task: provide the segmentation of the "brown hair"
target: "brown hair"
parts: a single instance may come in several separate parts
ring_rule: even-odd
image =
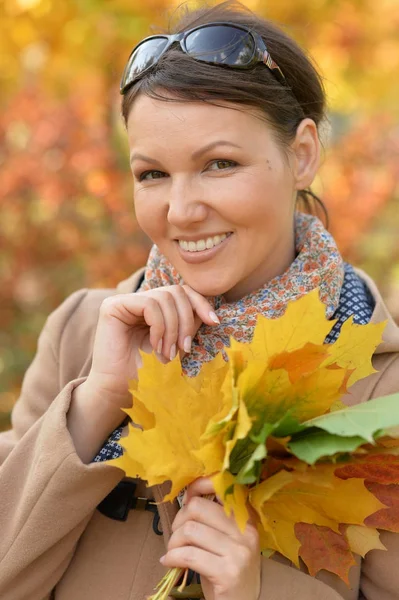
[[[140,93],[165,101],[203,101],[217,105],[217,100],[258,109],[270,126],[282,150],[286,153],[300,123],[305,118],[312,119],[320,131],[320,124],[325,118],[326,101],[322,79],[311,60],[294,40],[272,22],[255,14],[236,0],[228,0],[214,6],[204,5],[194,10],[180,6],[181,14],[173,26],[169,23],[168,29],[160,33],[177,33],[202,24],[217,21],[227,21],[247,26],[258,33],[263,39],[274,61],[278,64],[286,78],[286,85],[279,83],[270,70],[260,63],[248,70],[235,70],[193,60],[174,45],[159,59],[158,63],[133,84],[123,97],[121,111],[126,126],[133,100]],[[328,214],[323,202],[309,189],[299,191],[297,196],[299,207],[308,212],[317,214],[317,207],[322,209],[328,227]],[[159,91],[167,92],[164,97]]]

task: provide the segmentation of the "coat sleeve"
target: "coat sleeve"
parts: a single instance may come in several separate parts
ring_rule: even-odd
[[[123,477],[122,471],[105,463],[83,464],[77,454],[67,427],[67,415],[73,390],[87,378],[81,377],[71,381],[60,390],[58,350],[62,334],[70,318],[86,295],[88,290],[80,290],[70,296],[49,316],[39,337],[37,352],[24,377],[21,393],[12,413],[12,430],[0,434],[0,532],[0,599],[7,600],[48,600],[54,587],[64,574],[72,558],[78,541],[99,502],[108,494]]]
[[[261,574],[261,592],[258,600],[301,600],[359,600],[359,572],[360,558],[350,572],[350,588],[336,576],[326,571],[321,571],[316,577],[312,577],[307,573],[294,567],[283,559],[278,561],[262,557]]]

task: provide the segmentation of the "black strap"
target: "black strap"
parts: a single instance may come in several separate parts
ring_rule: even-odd
[[[144,271],[140,278],[140,279],[137,285],[134,290],[131,291],[136,292],[140,287],[145,279],[145,271]]]
[[[153,528],[154,532],[158,535],[162,535],[162,531],[158,528],[160,519],[156,503],[153,499],[144,498],[135,496],[135,491],[137,486],[136,482],[123,480],[107,495],[97,507],[102,514],[112,519],[120,521],[126,521],[130,510],[146,510],[154,513]]]

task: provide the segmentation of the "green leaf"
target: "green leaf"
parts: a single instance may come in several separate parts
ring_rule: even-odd
[[[285,437],[299,432],[308,428],[300,423],[293,417],[292,417],[290,412],[288,412],[275,424],[272,432],[274,437]]]
[[[229,471],[234,475],[238,474],[238,473],[244,466],[250,458],[255,450],[257,446],[249,437],[245,437],[247,438],[237,440],[233,449],[230,456],[230,464]]]
[[[232,451],[230,458],[230,472],[237,476],[237,483],[245,485],[256,482],[259,476],[261,468],[260,461],[267,456],[266,443],[267,438],[274,426],[268,423],[264,423],[258,433],[254,432],[250,433],[249,437],[237,441]]]
[[[382,434],[384,429],[391,427],[395,427],[399,425],[399,393],[382,397],[341,410],[308,420],[303,425],[310,427],[316,427],[338,436],[350,437],[355,436],[359,436],[371,443],[374,443],[374,438],[376,433]]]
[[[261,429],[261,431],[257,434],[251,432],[250,437],[250,438],[254,443],[259,444],[265,444],[268,436],[273,430],[275,426],[272,424],[268,423],[264,423]]]
[[[224,418],[219,421],[215,422],[211,419],[204,433],[202,434],[201,439],[203,440],[214,437],[216,435],[227,426],[232,422],[233,418],[237,412],[239,407],[238,393],[237,388],[232,388],[232,405],[229,412]]]
[[[225,494],[225,498],[229,495],[233,494],[234,492],[234,484],[231,484],[227,489],[226,487]]]
[[[257,480],[260,474],[261,466],[260,461],[267,456],[267,452],[266,447],[264,443],[258,445],[253,453],[249,459],[241,469],[237,475],[237,483],[241,484],[246,485],[253,483]]]
[[[351,452],[357,449],[361,445],[366,443],[365,439],[358,436],[343,437],[323,431],[319,429],[315,429],[310,431],[305,432],[294,438],[289,442],[288,447],[293,454],[298,458],[311,465],[321,458],[336,455],[334,454],[345,452]]]

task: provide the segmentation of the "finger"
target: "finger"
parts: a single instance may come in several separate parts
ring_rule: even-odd
[[[178,285],[169,288],[174,298],[177,312],[178,314],[178,326],[179,330],[178,335],[178,345],[181,350],[186,353],[189,353],[191,349],[191,342],[198,328],[195,323],[194,316],[194,311],[190,300],[182,286]]]
[[[156,350],[158,344],[164,333],[165,325],[163,314],[158,302],[153,298],[135,293],[136,294],[128,294],[118,295],[105,299],[101,306],[100,312],[101,316],[105,315],[107,319],[115,319],[128,327],[137,326],[138,322],[144,321],[150,330],[150,340],[152,347]]]
[[[191,499],[185,506],[180,509],[176,516],[172,525],[172,532],[176,531],[187,521],[195,521],[201,523],[237,539],[240,533],[238,527],[233,518],[227,516],[223,507],[216,503],[202,497],[196,496]]]
[[[153,290],[151,295],[158,303],[162,312],[165,325],[164,334],[162,340],[162,347],[161,345],[157,348],[157,352],[164,355],[168,360],[172,360],[175,358],[177,351],[177,345],[179,329],[179,322],[178,313],[175,300],[173,294],[167,290],[157,291],[159,290]]]
[[[168,543],[168,550],[182,546],[196,546],[208,551],[216,555],[225,556],[231,553],[231,545],[236,543],[232,538],[223,533],[212,528],[205,524],[190,520],[187,521],[173,533]]]
[[[188,502],[191,497],[198,496],[214,496],[214,501],[219,503],[219,504],[223,505],[221,498],[217,495],[211,478],[206,478],[202,477],[204,478],[199,478],[187,487],[184,498],[184,503]]]
[[[152,298],[145,298],[146,304],[143,313],[144,320],[150,329],[150,343],[155,352],[157,352],[163,339],[166,329],[166,324],[164,312],[158,302]]]
[[[167,552],[160,560],[163,565],[167,567],[190,568],[204,577],[214,580],[220,579],[225,560],[219,556],[213,554],[207,551],[194,546],[186,546],[173,549]]]
[[[206,298],[194,290],[186,284],[182,286],[186,293],[189,298],[193,308],[200,319],[206,324],[216,326],[214,325],[220,324],[220,320],[216,314],[214,308]]]
[[[201,496],[214,494],[216,495],[215,489],[213,483],[211,479],[207,477],[200,477],[188,486],[185,493],[185,503],[187,503],[192,497],[197,496]]]

